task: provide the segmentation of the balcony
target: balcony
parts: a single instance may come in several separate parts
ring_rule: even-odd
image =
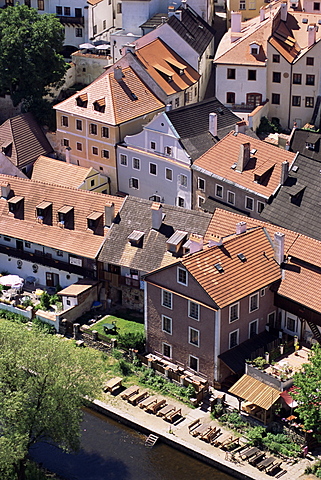
[[[119,287],[120,285],[124,285],[130,287],[140,289],[140,282],[139,278],[133,278],[133,276],[124,276],[117,274],[105,271],[104,270],[103,275],[104,280],[108,281],[115,287]]]
[[[84,19],[83,15],[82,17],[62,16],[58,15],[57,17],[63,25],[76,25],[80,27],[83,27],[84,25]]]

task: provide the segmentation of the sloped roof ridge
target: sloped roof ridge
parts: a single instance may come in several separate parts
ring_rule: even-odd
[[[150,200],[142,198],[132,196],[128,195],[127,197],[128,201],[132,201],[138,203],[143,203],[147,204],[160,203],[162,206],[165,212],[169,210],[179,211],[185,214],[196,216],[201,216],[206,217],[211,216],[211,214],[194,210],[187,209],[180,207],[172,205],[166,204],[161,203],[163,202],[154,202]],[[115,197],[118,198],[120,197]]]

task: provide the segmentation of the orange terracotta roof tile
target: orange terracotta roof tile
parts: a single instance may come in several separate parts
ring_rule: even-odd
[[[119,82],[114,77],[114,71],[106,71],[99,77],[89,85],[79,92],[60,103],[54,107],[56,110],[99,122],[104,122],[110,125],[118,125],[149,113],[163,109],[164,105],[148,88],[140,79],[131,67],[127,67],[122,70],[123,76]],[[103,112],[94,109],[94,103],[105,98],[105,108]],[[77,105],[77,98],[81,98],[82,103],[87,97],[87,107]]]
[[[124,201],[122,198],[70,188],[0,174],[0,181],[7,181],[11,187],[11,196],[20,196],[24,198],[23,213],[23,219],[15,218],[14,214],[9,211],[8,201],[4,198],[0,198],[0,234],[53,248],[89,258],[95,258],[104,240],[104,233],[103,224],[98,234],[87,228],[87,219],[90,214],[99,211],[103,216],[105,205],[109,202],[113,202],[115,206],[115,216],[120,209]],[[64,206],[72,206],[74,213],[74,229],[62,228],[58,225],[57,212]],[[36,216],[36,209],[42,202],[49,202],[52,206],[52,225],[38,223]]]
[[[89,175],[89,173],[92,169],[68,163],[55,159],[43,156],[40,156],[33,165],[32,180],[39,181],[44,181],[45,178],[48,183],[74,188],[78,188]]]
[[[295,157],[295,153],[280,149],[274,146],[260,140],[252,138],[240,133],[236,135],[232,131],[194,162],[193,168],[201,169],[256,193],[265,196],[267,199],[275,190],[279,186],[281,178],[281,166],[282,162],[287,161],[291,164]],[[254,149],[257,151],[251,157],[248,163],[242,172],[232,169],[231,166],[238,161],[240,146],[250,141],[250,149]],[[257,176],[261,176],[263,170],[267,171],[271,169],[266,179],[259,184]],[[273,169],[270,167],[274,165]]]
[[[253,230],[225,240],[222,246],[214,246],[183,258],[182,263],[192,276],[193,276],[220,308],[224,307],[235,302],[257,290],[263,288],[281,278],[281,271],[274,259],[274,250],[264,228],[257,228]],[[238,255],[242,253],[245,257],[247,261],[241,261]],[[221,273],[215,265],[220,265],[222,269]]]
[[[294,257],[321,268],[321,242],[312,238],[308,237],[304,235],[298,235],[297,239],[292,245],[287,252],[288,256]]]

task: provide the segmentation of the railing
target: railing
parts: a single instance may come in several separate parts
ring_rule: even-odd
[[[253,105],[247,104],[243,103],[245,104],[233,104],[231,109],[233,110],[231,111],[238,111],[243,112],[241,111],[251,112],[260,105]]]
[[[140,289],[140,280],[132,277],[123,276],[121,275],[105,271],[104,270],[103,275],[104,280],[111,282],[112,286],[119,287],[117,286],[122,285],[129,286],[135,288]]]
[[[63,25],[64,24],[73,24],[84,25],[84,17],[80,17],[64,16],[57,16],[57,17]]]

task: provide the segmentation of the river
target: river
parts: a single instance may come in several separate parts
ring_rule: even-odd
[[[151,448],[144,447],[145,436],[109,418],[86,409],[81,427],[81,451],[76,454],[66,454],[56,447],[46,444],[39,444],[33,448],[32,455],[35,460],[42,463],[44,467],[68,480],[209,480],[233,480],[233,478],[160,442]]]

